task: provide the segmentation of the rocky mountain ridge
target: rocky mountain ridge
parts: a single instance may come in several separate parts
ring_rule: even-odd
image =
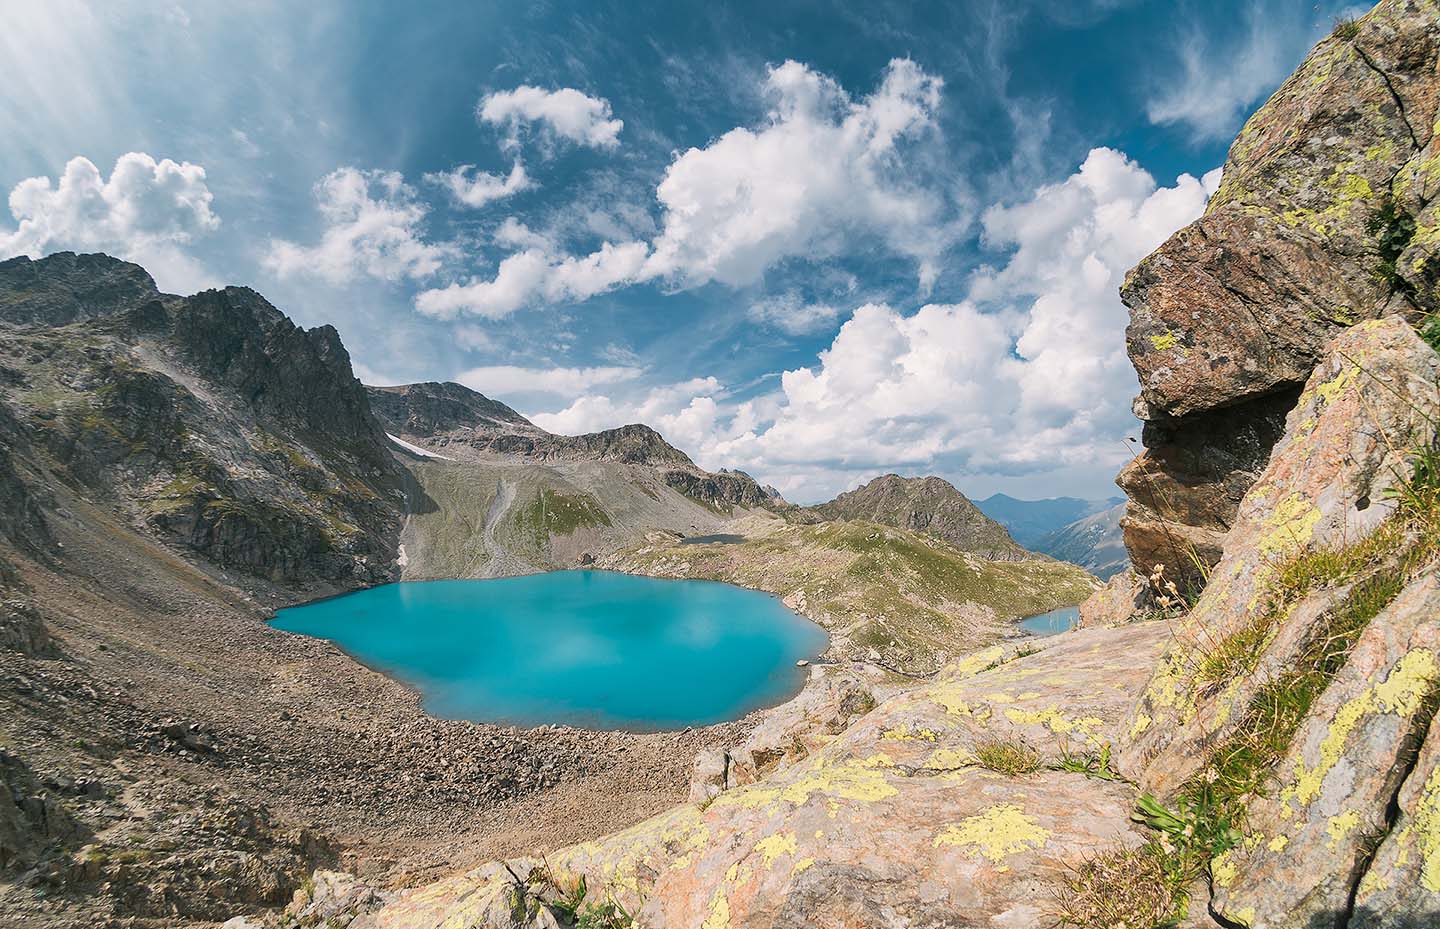
[[[977,507],[988,516],[1003,525],[1021,545],[1032,548],[1044,538],[1080,520],[1125,502],[1123,497],[1089,500],[1073,497],[1060,497],[1035,500],[1021,500],[1002,493],[996,493],[975,502]]]
[[[394,434],[449,456],[471,457],[471,453],[516,456],[541,462],[597,461],[654,467],[667,486],[712,508],[769,507],[783,501],[742,471],[706,472],[649,426],[633,424],[576,436],[563,436],[544,431],[507,406],[456,383],[425,383],[388,387],[367,387],[378,416]]]
[[[1129,554],[1124,544],[1121,520],[1125,511],[1125,504],[1117,504],[1109,509],[1087,516],[1042,537],[1034,545],[1036,552],[1081,566],[1102,580],[1108,580],[1117,574],[1130,570]]]

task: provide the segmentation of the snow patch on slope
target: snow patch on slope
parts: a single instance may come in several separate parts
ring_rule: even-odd
[[[451,461],[456,460],[454,459],[428,450],[408,442],[394,435],[387,432],[387,438],[405,450],[417,455],[428,458]]]

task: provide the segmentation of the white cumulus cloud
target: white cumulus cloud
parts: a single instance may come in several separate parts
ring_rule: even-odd
[[[770,69],[763,88],[771,108],[762,126],[733,129],[705,148],[693,148],[675,157],[657,189],[663,226],[653,241],[608,241],[588,256],[565,256],[518,225],[505,227],[495,241],[520,243],[522,232],[528,245],[501,260],[493,276],[420,293],[415,304],[423,314],[446,318],[462,313],[497,319],[532,304],[584,300],[619,286],[660,279],[688,288],[716,280],[734,286],[753,283],[768,269],[788,259],[827,259],[873,242],[915,262],[921,289],[928,288],[938,272],[938,260],[954,238],[945,216],[945,196],[915,181],[911,148],[934,127],[943,83],[906,58],[888,64],[878,89],[857,101],[832,79],[792,60]],[[824,324],[828,307],[817,304],[791,310],[762,307],[756,313],[788,332],[812,331]],[[539,101],[545,92],[523,87],[509,95],[491,95],[481,107],[482,119],[507,120],[521,101]],[[567,123],[575,134],[585,135],[578,120]],[[525,112],[542,112],[538,102]]]
[[[473,367],[455,376],[454,380],[477,391],[492,397],[514,394],[539,393],[571,396],[588,391],[593,387],[633,380],[644,373],[642,368],[627,366],[565,367],[545,368],[504,365]]]
[[[457,204],[472,208],[478,208],[528,189],[534,186],[522,163],[516,160],[508,174],[502,175],[479,171],[471,165],[462,165],[448,172],[428,173],[423,176],[426,181],[446,189]]]
[[[531,124],[538,124],[547,136],[563,138],[580,145],[604,149],[616,148],[624,121],[612,118],[610,103],[606,99],[589,96],[571,87],[552,91],[523,84],[513,90],[493,93],[484,97],[477,108],[477,117],[483,122],[508,128],[507,146],[518,145],[521,129]]]
[[[889,63],[878,90],[856,101],[834,80],[792,60],[771,69],[763,88],[772,108],[759,128],[734,128],[704,148],[691,148],[673,160],[656,192],[665,216],[645,273],[694,285],[716,280],[735,286],[754,282],[766,269],[787,258],[827,258],[855,245],[857,238],[869,236],[916,262],[922,287],[934,280],[937,260],[950,239],[940,221],[944,198],[913,181],[907,146],[932,128],[941,100],[942,82],[906,58]]]
[[[0,259],[24,254],[34,258],[57,250],[104,251],[145,265],[163,289],[188,293],[216,284],[215,279],[179,246],[219,226],[203,166],[132,152],[119,157],[107,179],[89,159],[77,156],[69,161],[57,181],[41,176],[22,180],[11,191],[7,204],[18,225],[11,231],[0,227]]]
[[[604,395],[584,395],[558,412],[533,414],[531,420],[543,428],[559,434],[576,435],[633,423],[643,423],[654,428],[673,444],[685,451],[702,449],[712,443],[718,430],[728,428],[727,420],[733,420],[733,411],[724,411],[716,400],[725,396],[723,385],[715,377],[703,377],[652,388],[631,401],[616,401]]]
[[[426,277],[438,271],[444,260],[455,253],[451,246],[427,242],[422,231],[427,209],[399,172],[360,169],[346,166],[329,173],[315,185],[314,193],[320,213],[327,223],[318,245],[308,246],[274,238],[262,263],[279,277],[311,275],[333,284],[347,284],[362,274],[388,281]]]
[[[613,402],[592,392],[546,421],[575,428],[603,428],[645,413],[641,421],[672,424],[673,440],[707,467],[740,466],[799,500],[823,499],[886,470],[948,475],[963,483],[966,475],[1008,476],[1066,471],[1102,480],[1111,476],[1124,456],[1123,437],[1134,427],[1128,404],[1137,384],[1123,347],[1127,314],[1116,292],[1125,272],[1169,235],[1198,216],[1219,181],[1218,169],[1199,179],[1184,174],[1170,187],[1159,188],[1149,173],[1117,151],[1099,148],[1066,180],[1039,188],[1020,203],[994,206],[983,215],[984,242],[1005,257],[998,267],[978,270],[966,300],[923,305],[912,313],[878,302],[856,308],[814,364],[782,372],[778,392],[733,404],[718,387],[660,392],[648,406]]]

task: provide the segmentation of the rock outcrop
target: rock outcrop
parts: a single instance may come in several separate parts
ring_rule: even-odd
[[[756,782],[782,769],[809,758],[847,729],[853,721],[875,707],[877,701],[871,683],[853,671],[831,667],[817,667],[811,671],[811,679],[798,697],[766,714],[761,722],[742,744],[722,750],[716,748],[697,757],[690,793],[692,802],[703,802],[730,788]]]
[[[1120,760],[1153,791],[1173,792],[1204,764],[1207,749],[1242,724],[1242,711],[1273,673],[1295,664],[1311,633],[1344,596],[1343,588],[1325,588],[1269,617],[1283,562],[1298,556],[1361,543],[1396,510],[1398,488],[1412,476],[1414,451],[1434,443],[1440,416],[1440,357],[1400,318],[1392,317],[1347,329],[1332,344],[1289,416],[1289,428],[1242,504],[1224,554],[1204,592],[1183,623],[1134,713],[1133,738]],[[1236,675],[1237,668],[1207,666],[1216,679],[1208,686],[1196,677],[1207,672],[1206,658],[1248,630],[1254,630],[1253,650],[1237,656],[1260,671]]]
[[[1152,594],[1147,580],[1130,571],[1123,571],[1111,577],[1104,587],[1079,605],[1077,628],[1093,628],[1125,624],[1144,617],[1148,609],[1153,605]]]
[[[1433,197],[1440,183],[1432,150],[1439,86],[1440,25],[1430,2],[1384,2],[1367,16],[1337,28],[1248,122],[1230,149],[1221,184],[1202,217],[1170,239],[1128,275],[1121,295],[1132,313],[1126,341],[1142,387],[1135,411],[1145,422],[1145,451],[1118,479],[1131,499],[1124,525],[1131,557],[1142,572],[1164,563],[1172,576],[1197,576],[1193,561],[1213,565],[1245,490],[1263,468],[1288,411],[1331,337],[1357,322],[1398,313],[1411,319],[1435,307]]]
[[[697,469],[672,469],[664,472],[663,477],[665,484],[686,496],[708,506],[728,512],[732,507],[755,508],[768,508],[776,504],[776,498],[743,472],[702,472]]]
[[[0,748],[0,876],[25,870],[76,845],[86,837],[85,831],[70,815],[62,803],[49,791],[45,790],[23,761]]]

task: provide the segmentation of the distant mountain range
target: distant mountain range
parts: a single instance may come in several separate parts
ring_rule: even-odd
[[[1029,550],[1079,565],[1104,580],[1125,569],[1129,563],[1119,523],[1124,511],[1124,497],[1114,497],[1097,500],[1063,497],[1034,500],[1019,500],[1000,492],[975,503],[979,510],[1005,527],[1014,539]]]

